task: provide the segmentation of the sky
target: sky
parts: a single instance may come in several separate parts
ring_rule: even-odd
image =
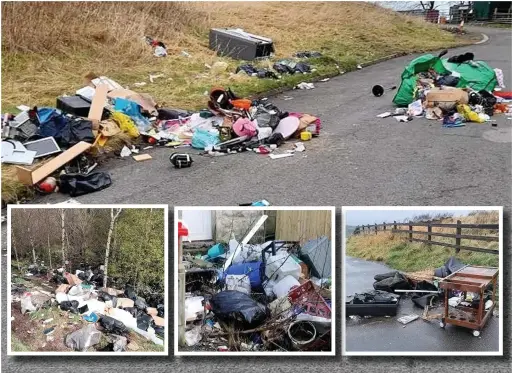
[[[402,222],[406,219],[411,219],[416,216],[428,213],[432,215],[436,215],[440,213],[451,213],[455,216],[465,216],[473,210],[420,210],[362,210],[346,211],[346,224],[350,226],[378,224],[386,223],[395,221]]]

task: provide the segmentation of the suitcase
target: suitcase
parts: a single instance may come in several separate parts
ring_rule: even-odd
[[[274,52],[274,47],[271,39],[247,33],[241,30],[225,29],[211,29],[209,35],[209,48],[216,51],[220,55],[242,60],[252,60],[259,58],[270,57]]]

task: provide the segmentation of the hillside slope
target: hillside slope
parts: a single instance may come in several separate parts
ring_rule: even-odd
[[[141,92],[150,93],[160,104],[193,109],[205,107],[204,93],[213,85],[230,85],[241,95],[259,93],[282,86],[292,86],[296,83],[320,75],[337,73],[336,60],[343,72],[353,69],[360,63],[395,53],[405,53],[453,46],[464,42],[430,24],[404,16],[368,3],[307,2],[193,3],[152,2],[108,3],[73,3],[69,2],[49,3],[14,2],[2,4],[2,108],[4,113],[18,105],[55,105],[56,97],[65,93],[71,94],[83,85],[83,76],[90,72],[106,75]],[[240,63],[228,58],[219,58],[208,47],[208,30],[213,27],[235,27],[274,39],[276,58],[291,57],[295,52],[303,50],[319,50],[327,57],[313,61],[317,72],[311,76],[293,76],[280,81],[236,76],[229,76]],[[143,40],[146,35],[162,40],[168,48],[169,56],[165,58],[154,58],[151,48]],[[215,73],[204,66],[212,65],[217,61],[228,62],[228,71]],[[150,84],[147,76],[160,73],[166,76]],[[146,81],[146,86],[135,88],[133,83]],[[180,55],[182,51],[189,52],[190,58]]]

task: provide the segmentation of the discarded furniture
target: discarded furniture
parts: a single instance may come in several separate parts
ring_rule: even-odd
[[[444,315],[440,323],[442,329],[448,324],[469,328],[473,330],[473,335],[478,336],[492,314],[495,307],[496,299],[496,291],[499,269],[494,267],[484,267],[467,265],[445,278],[439,284],[441,289],[445,290]],[[449,299],[449,295],[450,291],[462,291],[465,300],[469,291],[478,294],[479,298],[478,308],[474,308],[458,305],[450,310]],[[486,311],[485,306],[485,291],[491,283],[492,285],[492,304]]]
[[[257,58],[268,57],[274,53],[274,47],[271,39],[251,34],[239,29],[211,29],[209,36],[209,48],[217,51],[219,55],[228,56],[236,59],[249,60],[253,60]]]

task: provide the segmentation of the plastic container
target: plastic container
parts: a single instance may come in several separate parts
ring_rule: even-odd
[[[257,262],[251,262],[236,264],[231,265],[225,272],[225,275],[248,275],[252,289],[261,288],[264,276],[263,262],[259,261]]]
[[[298,280],[300,277],[301,271],[301,267],[289,254],[285,253],[278,253],[274,256],[268,256],[265,269],[265,273],[268,278],[278,281],[285,277],[289,275]]]
[[[273,290],[274,294],[279,298],[282,297],[287,296],[289,292],[294,286],[298,287],[300,285],[299,281],[292,276],[288,275],[288,276],[284,277],[280,280],[274,285]]]
[[[211,247],[208,251],[208,253],[207,253],[209,258],[215,258],[225,253],[225,250],[224,245],[219,243]]]
[[[300,137],[302,141],[308,141],[312,139],[312,133],[308,131],[304,131],[300,133]]]

